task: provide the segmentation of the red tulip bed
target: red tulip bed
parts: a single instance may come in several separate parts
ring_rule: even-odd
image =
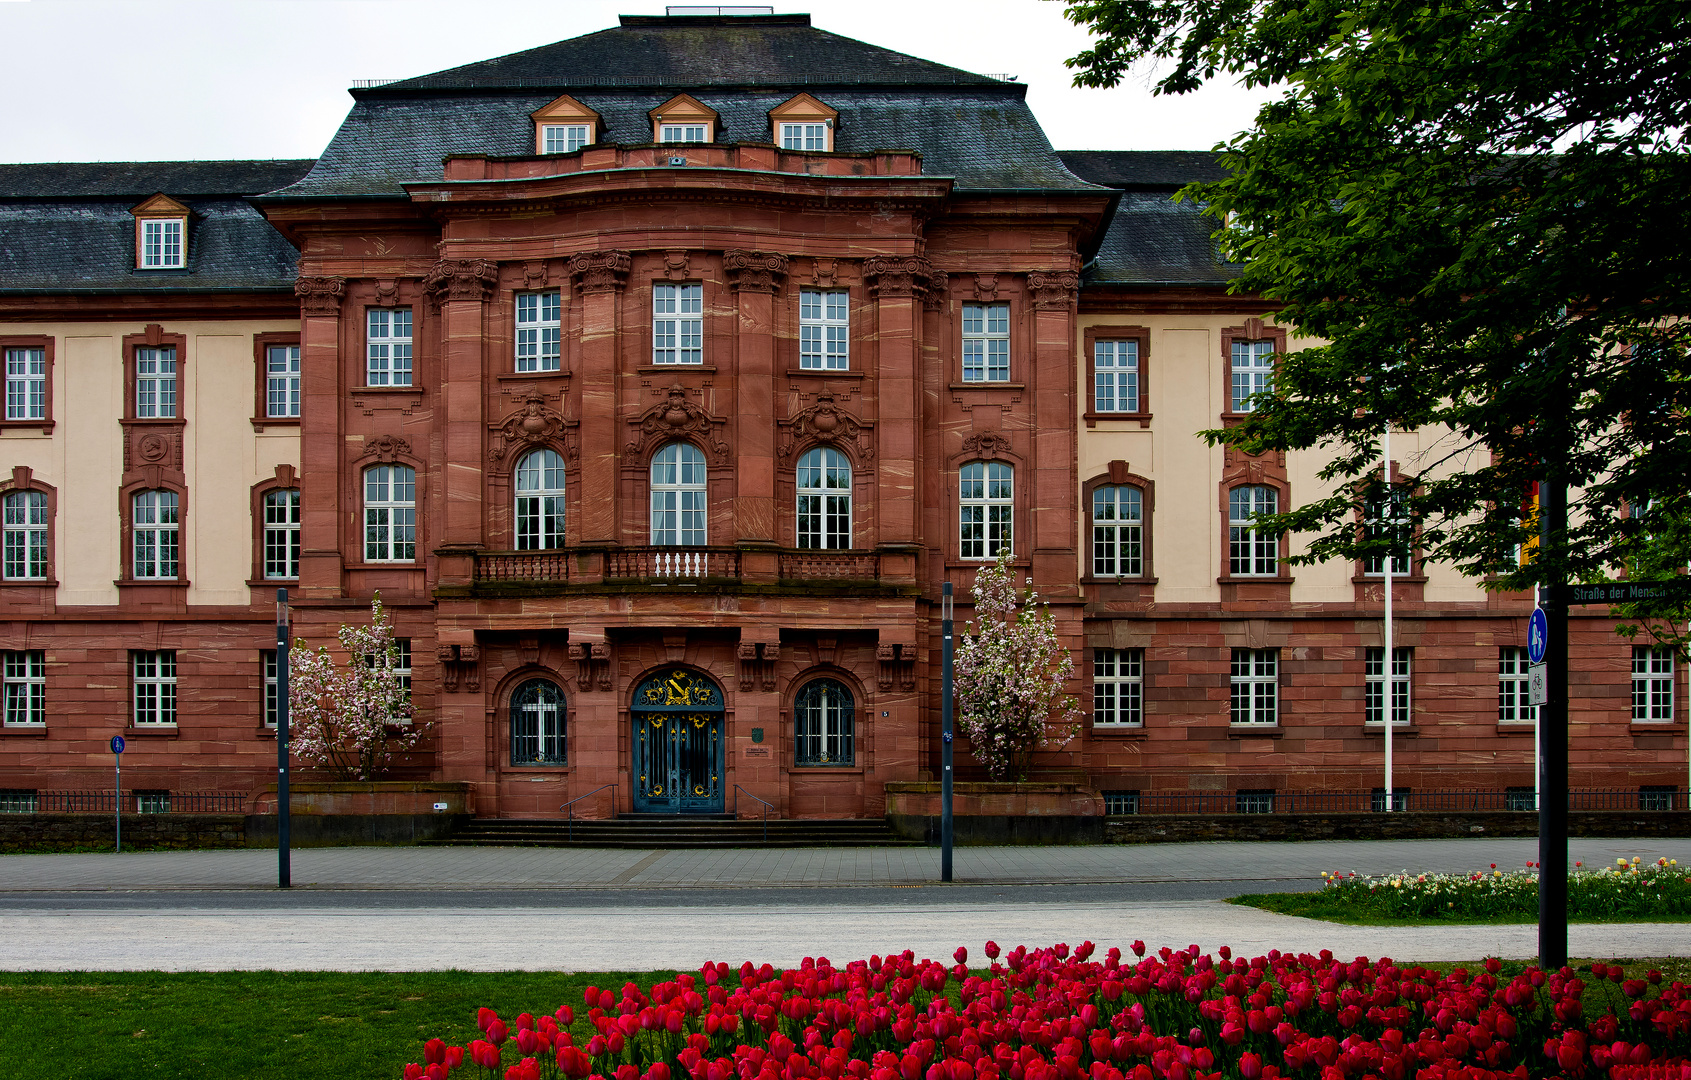
[[[464,1048],[429,1039],[422,1062],[405,1066],[404,1080],[444,1080],[449,1074],[509,1080],[1218,1080],[1526,1080],[1531,1077],[1691,1080],[1691,987],[1660,978],[1624,979],[1621,968],[1592,964],[1593,979],[1616,982],[1620,1007],[1588,1020],[1581,1007],[1586,984],[1568,968],[1550,974],[1531,967],[1506,979],[1500,962],[1442,973],[1423,967],[1273,951],[1252,959],[1164,948],[1149,957],[1139,941],[1126,961],[1113,947],[1100,962],[1091,943],[1003,953],[988,941],[989,970],[970,972],[961,948],[952,967],[905,953],[834,966],[823,957],[784,971],[716,963],[644,990],[631,982],[617,991],[588,987],[581,1019],[568,1004],[550,1015],[503,1018],[483,1007],[478,1018],[484,1036]]]

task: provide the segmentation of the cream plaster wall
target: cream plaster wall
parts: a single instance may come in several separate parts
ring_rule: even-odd
[[[166,332],[187,337],[178,402],[187,420],[184,430],[184,469],[189,501],[181,538],[190,605],[248,605],[253,553],[250,486],[273,475],[277,464],[300,465],[298,429],[271,427],[261,435],[252,430],[256,380],[253,335],[297,330],[297,323],[269,321],[185,321],[160,323]],[[55,340],[52,399],[56,427],[49,437],[25,428],[0,434],[0,476],[16,465],[30,466],[41,480],[58,488],[55,560],[59,606],[118,605],[121,543],[117,497],[122,472],[123,336],[144,333],[144,323],[16,323],[0,325],[0,334],[51,335]]]
[[[1224,538],[1219,492],[1225,451],[1207,446],[1197,432],[1218,425],[1225,392],[1220,344],[1223,327],[1240,325],[1242,315],[1205,316],[1082,315],[1075,340],[1084,343],[1084,330],[1093,325],[1143,325],[1150,330],[1148,363],[1144,371],[1152,422],[1143,430],[1137,421],[1101,421],[1088,429],[1083,418],[1092,365],[1081,343],[1078,361],[1077,429],[1078,477],[1082,483],[1106,471],[1111,460],[1127,460],[1130,471],[1156,482],[1151,541],[1157,600],[1170,603],[1220,603],[1219,576]],[[1335,561],[1293,569],[1293,602],[1350,602],[1355,598],[1351,563]],[[1401,469],[1418,469],[1451,453],[1448,431],[1394,432],[1392,452]],[[1317,478],[1330,455],[1314,451],[1288,454],[1287,469],[1293,500],[1300,504],[1328,493],[1333,487]],[[1427,601],[1476,601],[1485,595],[1480,585],[1445,564],[1428,564]],[[1468,466],[1469,458],[1458,456],[1437,464],[1435,474],[1448,476]],[[1293,537],[1291,551],[1307,551],[1308,538]],[[1292,337],[1287,346],[1295,351],[1305,345]],[[1083,544],[1080,571],[1086,572]]]

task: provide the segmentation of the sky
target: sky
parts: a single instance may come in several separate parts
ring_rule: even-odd
[[[319,156],[353,102],[346,92],[354,80],[407,78],[531,48],[616,25],[618,14],[664,14],[663,0],[0,0],[0,162],[301,158]],[[1029,86],[1028,102],[1057,149],[1206,149],[1248,125],[1266,94],[1218,85],[1181,98],[1153,98],[1144,74],[1114,90],[1076,90],[1062,61],[1087,47],[1087,34],[1064,19],[1062,4],[1051,0],[774,0],[777,13],[807,12],[821,29],[979,73],[1014,75]]]

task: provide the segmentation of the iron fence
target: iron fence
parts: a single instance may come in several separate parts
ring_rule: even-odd
[[[1280,791],[1259,788],[1209,792],[1103,791],[1107,813],[1113,816],[1137,814],[1203,815],[1264,813],[1342,814],[1384,812],[1386,799],[1383,789],[1344,791]],[[1397,788],[1392,797],[1392,810],[1423,813],[1534,812],[1539,808],[1531,788],[1422,790]],[[1567,791],[1568,808],[1573,811],[1680,811],[1691,809],[1691,794],[1685,789],[1664,786],[1626,789],[1583,789]]]
[[[123,813],[210,813],[233,814],[245,812],[248,796],[243,792],[198,792],[125,790],[121,795]],[[0,811],[46,813],[114,813],[119,795],[114,790],[38,790],[33,792],[8,792],[10,797],[0,803]]]

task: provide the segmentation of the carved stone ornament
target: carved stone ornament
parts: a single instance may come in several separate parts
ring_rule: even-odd
[[[838,260],[830,259],[815,259],[812,264],[813,274],[813,283],[819,287],[826,288],[833,288],[837,285],[839,264]]]
[[[374,457],[381,463],[393,463],[402,455],[409,456],[411,452],[410,444],[404,439],[389,435],[381,435],[368,440],[363,451],[355,461],[367,457]]]
[[[453,301],[469,300],[481,302],[488,299],[497,283],[498,267],[493,261],[478,260],[441,260],[433,265],[424,280],[424,288],[438,298]]]
[[[932,268],[928,260],[919,256],[896,258],[873,256],[864,263],[863,272],[871,297],[914,297],[923,295],[932,277]]]
[[[301,300],[302,315],[307,316],[325,316],[338,317],[346,288],[346,279],[339,277],[299,277],[295,283],[295,294]]]
[[[614,292],[622,288],[631,269],[632,259],[628,251],[604,251],[580,252],[570,257],[566,265],[567,273],[578,280],[578,288],[584,293]]]
[[[649,409],[640,419],[630,422],[636,425],[642,438],[630,439],[625,450],[631,457],[640,453],[642,441],[658,439],[666,440],[691,437],[708,448],[718,463],[726,462],[731,449],[719,436],[717,430],[726,422],[711,417],[698,405],[688,400],[686,389],[678,383],[670,386],[665,400]]]
[[[392,306],[398,304],[398,280],[393,278],[384,278],[376,280],[375,287],[375,294],[377,303],[386,306]]]
[[[488,450],[489,462],[498,463],[504,459],[509,448],[514,445],[537,445],[562,442],[564,456],[573,464],[579,453],[574,443],[565,440],[565,432],[570,425],[561,414],[545,405],[545,396],[532,392],[523,398],[522,408],[497,425]]]
[[[674,282],[686,281],[691,275],[689,260],[689,253],[685,250],[671,250],[665,252],[664,257],[665,278]]]
[[[523,263],[523,289],[534,290],[542,288],[549,283],[549,268],[547,262],[536,260]]]
[[[182,438],[180,430],[175,428],[160,430],[144,428],[131,428],[126,432],[124,466],[126,470],[154,466],[175,471],[182,468]]]
[[[963,440],[963,452],[979,458],[992,459],[1009,452],[1011,444],[1007,437],[995,431],[985,431],[972,434]]]
[[[1028,275],[1028,284],[1033,297],[1033,306],[1040,310],[1067,310],[1075,303],[1080,283],[1079,275],[1071,270],[1053,273],[1037,272]]]
[[[946,272],[938,270],[930,270],[928,285],[924,297],[924,309],[931,311],[939,311],[943,309],[946,300],[949,296],[949,276]]]
[[[738,292],[772,293],[781,287],[788,273],[788,260],[786,256],[776,253],[739,250],[726,250],[723,255],[724,269],[731,289]]]
[[[975,274],[973,280],[973,285],[976,299],[984,301],[997,299],[998,291],[998,276],[995,272],[987,274]]]
[[[832,445],[850,442],[855,447],[857,459],[866,462],[874,457],[874,449],[869,430],[856,418],[840,409],[832,393],[822,392],[817,395],[816,403],[795,415],[786,425],[785,436],[778,451],[779,458],[784,463],[790,460],[799,444],[811,442]]]

